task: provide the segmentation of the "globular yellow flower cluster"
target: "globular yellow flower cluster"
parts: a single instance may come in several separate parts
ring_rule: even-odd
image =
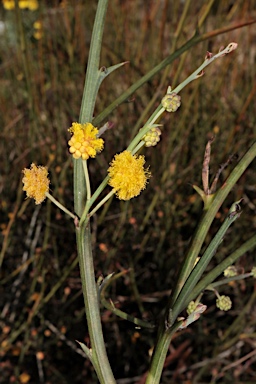
[[[164,109],[168,112],[174,112],[180,107],[181,103],[181,97],[177,94],[174,92],[170,92],[172,93],[167,93],[163,98],[161,102],[162,105]]]
[[[141,191],[146,188],[147,181],[151,174],[148,169],[144,169],[145,160],[143,156],[132,155],[131,151],[125,151],[116,155],[112,161],[108,170],[109,175],[110,177],[109,181],[109,185],[113,188],[117,196],[121,200],[129,200],[134,197],[139,195]]]
[[[145,143],[145,146],[148,147],[155,146],[160,140],[161,130],[157,127],[152,127],[142,139]]]
[[[90,157],[95,158],[96,154],[103,150],[104,144],[103,139],[97,137],[98,133],[98,129],[96,128],[90,123],[81,124],[77,123],[72,123],[72,127],[68,129],[73,135],[71,139],[68,142],[69,146],[70,146],[69,150],[75,159],[83,158],[81,159],[86,160]]]
[[[49,190],[49,186],[50,182],[48,178],[48,171],[46,167],[41,166],[37,166],[33,163],[32,162],[30,169],[25,169],[23,170],[24,176],[22,180],[23,184],[24,184],[23,189],[26,193],[28,198],[34,198],[36,204],[39,204],[43,202]]]
[[[32,11],[34,11],[38,9],[39,5],[37,0],[19,0],[18,4],[20,9],[24,9],[26,8]],[[2,0],[3,6],[6,10],[13,10],[15,7],[15,1],[13,0]]]

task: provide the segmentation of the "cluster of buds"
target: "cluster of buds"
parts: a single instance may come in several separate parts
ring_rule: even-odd
[[[186,310],[188,315],[191,315],[194,311],[195,313],[198,303],[194,302],[196,301],[191,301],[188,305],[187,310]]]
[[[177,111],[181,104],[181,98],[177,93],[173,92],[167,92],[167,93],[163,98],[161,102],[162,105],[164,109],[168,112],[173,112]]]
[[[216,307],[220,309],[221,310],[226,311],[230,310],[232,306],[232,302],[229,296],[221,295],[223,296],[219,296],[216,301]]]
[[[181,321],[181,323],[178,329],[182,329],[187,328],[187,326],[196,321],[199,319],[201,314],[204,313],[207,308],[207,306],[202,304],[203,303],[193,302],[193,301],[189,304],[190,310],[187,309],[188,315],[189,316],[185,319],[184,317],[178,317],[177,320],[180,321]]]
[[[235,266],[230,266],[224,270],[224,276],[227,277],[232,277],[237,276],[237,270]]]
[[[256,266],[254,266],[251,271],[251,274],[253,278],[256,278]]]
[[[147,147],[151,147],[154,146],[160,141],[161,131],[158,127],[158,125],[154,125],[145,135],[142,139],[145,143],[146,148]]]

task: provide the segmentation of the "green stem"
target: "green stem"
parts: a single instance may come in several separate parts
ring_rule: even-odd
[[[89,177],[87,161],[86,160],[82,160],[82,162],[84,173],[86,187],[87,195],[87,201],[90,200],[91,196],[91,192],[90,181]]]
[[[216,195],[209,208],[205,213],[196,231],[189,250],[184,264],[179,276],[178,282],[166,308],[166,313],[169,313],[169,317],[175,319],[183,303],[179,303],[175,308],[175,314],[172,309],[178,297],[180,292],[193,268],[197,257],[200,251],[205,238],[212,222],[221,205],[230,191],[246,169],[256,156],[256,143],[249,149],[231,173]],[[161,320],[158,332],[158,338],[152,360],[148,377],[146,384],[158,384],[160,380],[162,370],[171,339],[166,332],[166,315]],[[247,242],[237,251],[225,260],[199,282],[194,288],[190,294],[187,292],[186,302],[193,300],[219,275],[245,252],[256,245],[256,236]]]
[[[86,227],[84,226],[77,228],[77,238],[79,262],[83,293],[84,297],[85,308],[91,346],[92,362],[98,376],[100,383],[114,384],[115,381],[108,359],[104,342],[101,321],[98,288],[95,281],[92,251],[91,246],[91,240],[90,227],[88,223]]]
[[[191,293],[188,297],[188,302],[192,301],[195,297],[196,297],[205,289],[219,276],[223,273],[226,268],[233,264],[242,256],[247,252],[251,250],[256,247],[256,235],[254,235],[254,236],[245,242],[241,247],[234,251],[231,255],[227,257],[219,264],[200,280],[200,281],[195,287]]]
[[[109,176],[106,176],[105,178],[97,189],[93,194],[90,200],[88,200],[85,207],[80,220],[80,225],[84,224],[89,217],[88,214],[90,208],[93,204],[97,198],[100,194],[105,188],[106,187],[109,180]],[[92,216],[91,213],[90,216]]]
[[[142,140],[143,141],[140,141],[134,149],[133,148],[132,155],[135,155],[145,144],[146,143]]]
[[[140,327],[151,329],[155,329],[155,325],[140,319],[128,314],[121,310],[115,307],[115,306],[112,301],[109,301],[105,298],[106,292],[110,284],[128,272],[127,270],[126,270],[119,273],[114,275],[114,274],[107,276],[104,280],[100,288],[100,297],[102,305],[116,315],[126,320],[131,322]]]
[[[82,123],[91,122],[92,120],[97,94],[102,78],[102,73],[99,69],[101,45],[104,27],[104,23],[108,4],[108,0],[99,0],[96,13],[92,35],[87,68],[84,89],[80,113],[79,122]],[[74,181],[75,211],[78,216],[81,217],[83,212],[86,199],[86,188],[84,174],[83,172],[82,159],[74,160]]]
[[[91,200],[88,173],[84,163],[81,159],[74,160],[74,199],[75,211],[79,217],[84,215],[76,229],[77,244],[80,270],[85,307],[91,346],[91,360],[96,371],[100,383],[114,384],[115,380],[109,363],[104,342],[102,328],[98,296],[98,288],[95,279],[91,241],[90,226],[87,218],[88,208]],[[100,55],[104,24],[107,8],[108,0],[99,0],[93,29],[87,69],[83,96],[79,120],[80,123],[91,122],[98,90],[101,82],[104,77],[99,69]],[[86,192],[87,194],[87,203],[86,200]]]
[[[188,84],[192,81],[198,78],[202,72],[204,68],[211,64],[214,60],[225,55],[235,49],[236,49],[237,44],[231,43],[224,49],[217,54],[212,56],[213,57],[206,58],[202,65],[198,68],[186,79],[174,89],[171,91],[168,86],[167,94],[174,93],[178,93]],[[136,149],[137,151],[137,146],[144,135],[151,129],[153,125],[165,111],[161,103],[160,104],[153,113],[145,124],[134,138],[129,145],[127,149],[131,151],[134,155]]]
[[[114,195],[115,191],[112,189],[97,205],[88,215],[89,217],[93,216],[94,213],[103,205]]]
[[[220,280],[210,284],[206,289],[210,289],[208,290],[214,289],[222,285],[228,285],[230,282],[243,280],[252,276],[252,274],[253,273],[249,272],[247,273],[246,273],[231,277],[223,279]]]
[[[230,226],[240,215],[236,210],[236,206],[240,201],[233,204],[231,208],[227,217],[214,237],[208,246],[206,250],[196,265],[193,269],[186,281],[178,296],[172,309],[172,321],[174,322],[179,314],[188,304],[191,300],[188,299],[189,294],[193,289],[196,285],[211,260],[223,238],[226,232]]]
[[[214,60],[223,56],[230,52],[227,48],[230,46],[228,46],[217,54],[214,55],[210,58],[206,58],[205,60],[197,70],[196,70],[172,91],[173,92],[178,93],[187,85],[194,80],[198,78],[203,71],[204,67],[205,68],[214,61]]]
[[[101,72],[99,68],[101,47],[102,39],[107,8],[108,4],[108,0],[99,0],[91,39],[85,82],[79,119],[80,123],[92,122],[93,114],[97,95],[101,81]]]
[[[75,219],[76,217],[76,215],[71,212],[67,209],[58,201],[51,195],[47,192],[46,193],[46,197],[50,200],[59,208],[67,214],[72,218]]]
[[[170,328],[164,331],[164,332],[160,340],[157,344],[154,351],[151,363],[150,371],[149,371],[146,382],[145,384],[158,384],[160,381],[166,357],[170,344],[173,335],[177,330],[182,322],[178,322],[175,324]]]

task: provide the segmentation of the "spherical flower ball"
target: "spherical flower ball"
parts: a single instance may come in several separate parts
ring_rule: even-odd
[[[97,137],[98,133],[98,129],[90,123],[81,124],[77,123],[72,123],[72,127],[68,129],[73,135],[68,142],[69,146],[70,146],[69,151],[75,159],[83,158],[81,159],[86,160],[90,157],[95,159],[96,154],[103,150],[104,144],[103,139]]]
[[[117,196],[121,200],[129,200],[134,197],[138,196],[142,190],[146,188],[147,181],[151,175],[151,174],[148,170],[144,168],[145,160],[144,156],[133,155],[130,151],[126,150],[126,151],[116,155],[112,161],[108,170],[109,176],[109,184],[114,190]]]
[[[22,180],[23,184],[24,184],[23,189],[26,193],[28,198],[32,198],[35,199],[35,204],[39,204],[43,202],[46,196],[46,192],[48,194],[50,181],[48,178],[48,171],[46,167],[42,166],[37,166],[32,162],[30,169],[23,169],[24,176]]]

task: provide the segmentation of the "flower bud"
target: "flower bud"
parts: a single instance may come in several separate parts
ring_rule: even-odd
[[[233,277],[237,275],[237,270],[235,266],[230,266],[224,270],[224,276],[227,277]]]
[[[168,112],[174,112],[180,107],[181,103],[181,97],[177,94],[174,92],[173,92],[169,94],[168,93],[164,96],[161,102],[164,109]]]
[[[230,298],[230,297],[223,295],[221,297],[220,295],[216,301],[216,304],[217,308],[222,309],[220,310],[226,311],[230,310],[232,306],[232,302]]]
[[[251,271],[251,276],[252,274],[253,278],[256,278],[256,266],[254,266]]]
[[[150,129],[142,139],[145,143],[145,146],[148,147],[155,146],[160,140],[161,131],[158,127],[154,127]]]
[[[188,315],[192,314],[196,309],[197,307],[197,303],[195,301],[191,301],[188,305],[187,310]]]

